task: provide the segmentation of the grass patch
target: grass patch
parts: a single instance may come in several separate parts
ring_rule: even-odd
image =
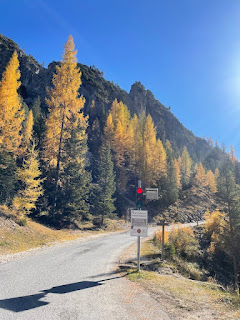
[[[172,314],[178,319],[210,319],[239,320],[240,312],[240,297],[233,293],[225,291],[222,287],[212,282],[200,281],[202,274],[197,265],[193,263],[187,262],[179,258],[171,261],[160,261],[159,249],[155,246],[153,241],[148,240],[141,243],[141,257],[143,262],[141,271],[137,273],[136,269],[128,269],[128,279],[138,283],[151,293]],[[149,263],[156,261],[157,269],[158,272],[151,271],[147,264],[143,264],[147,259]],[[170,272],[168,275],[166,272]]]
[[[0,217],[0,255],[19,252],[34,248],[39,247],[56,242],[60,242],[77,239],[77,238],[84,237],[95,234],[104,233],[104,232],[121,230],[121,226],[119,221],[114,222],[109,220],[108,222],[110,226],[103,230],[102,229],[96,230],[91,230],[90,222],[82,227],[88,229],[87,231],[66,229],[64,230],[56,230],[42,225],[29,219],[27,222],[27,225],[20,226],[11,219],[6,217]]]
[[[224,292],[215,285],[210,283],[198,282],[180,277],[182,278],[176,278],[175,276],[167,275],[161,275],[151,271],[131,272],[134,270],[129,270],[128,278],[132,281],[140,283],[143,287],[154,294],[154,296],[164,300],[164,295],[166,295],[169,303],[175,303],[175,309],[183,309],[187,312],[199,313],[202,309],[205,312],[208,306],[217,313],[218,313],[225,317],[224,319],[239,319],[240,311],[240,298],[234,294],[228,292]]]

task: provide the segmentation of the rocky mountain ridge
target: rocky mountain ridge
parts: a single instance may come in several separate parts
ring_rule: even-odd
[[[136,113],[138,114],[144,111],[152,116],[159,136],[164,143],[167,139],[171,141],[173,148],[178,155],[186,145],[190,154],[194,161],[203,161],[212,154],[213,148],[203,139],[197,137],[190,131],[183,126],[173,113],[156,99],[150,90],[146,90],[140,82],[134,82],[129,93],[119,87],[112,82],[105,80],[102,73],[94,66],[89,67],[79,63],[82,74],[82,85],[79,91],[85,97],[85,112],[88,113],[92,100],[95,100],[96,108],[99,113],[103,105],[108,112],[114,99],[125,102],[132,114]],[[54,61],[45,68],[41,65],[30,55],[26,55],[22,49],[13,41],[0,34],[0,78],[13,52],[16,50],[19,56],[21,76],[21,86],[19,92],[30,108],[35,100],[39,95],[42,102],[42,107],[45,107],[46,88],[51,87],[51,82],[52,76],[58,63]]]

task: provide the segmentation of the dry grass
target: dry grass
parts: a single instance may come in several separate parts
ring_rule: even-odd
[[[240,297],[239,297],[232,293],[223,291],[221,288],[214,283],[197,281],[188,279],[176,272],[177,268],[173,265],[167,262],[162,262],[158,264],[158,272],[148,271],[135,272],[130,273],[135,270],[129,270],[129,279],[137,282],[143,286],[148,291],[163,305],[165,306],[169,313],[174,318],[184,320],[196,319],[213,320],[235,320],[240,319]],[[153,259],[157,257],[158,250],[150,240],[141,243],[141,257]],[[132,251],[136,252],[136,247],[132,246]],[[127,254],[129,257],[132,253],[130,251]],[[127,258],[126,254],[123,258]]]
[[[29,219],[26,226],[20,226],[11,219],[6,217],[0,216],[0,255],[19,252],[57,242],[61,242],[69,240],[73,240],[81,237],[85,237],[94,234],[104,233],[105,232],[121,230],[121,223],[117,221],[112,221],[108,220],[107,225],[108,227],[104,230],[90,230],[86,231],[76,230],[55,230],[44,226]],[[87,226],[83,227],[91,229],[92,223]]]
[[[143,286],[165,305],[166,305],[168,310],[174,314],[178,314],[179,319],[195,319],[195,317],[202,319],[229,319],[227,320],[239,319],[240,313],[240,298],[233,294],[221,291],[216,285],[208,283],[202,283],[180,277],[179,278],[173,275],[162,275],[149,271],[142,271],[139,273],[132,273],[128,276],[130,280],[139,282]],[[182,309],[179,316],[179,309]]]

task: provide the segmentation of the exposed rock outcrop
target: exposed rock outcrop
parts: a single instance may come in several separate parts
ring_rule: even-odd
[[[175,151],[180,154],[184,146],[187,146],[191,156],[195,161],[202,161],[212,152],[213,148],[204,140],[195,136],[192,132],[186,129],[172,113],[172,112],[158,101],[154,96],[150,90],[146,90],[140,82],[134,82],[129,93],[123,90],[112,82],[105,80],[102,73],[95,66],[89,67],[85,65],[79,64],[82,74],[82,85],[79,92],[85,97],[85,112],[88,113],[92,100],[95,100],[96,109],[99,114],[103,105],[108,112],[114,99],[124,102],[128,107],[133,115],[135,113],[139,114],[143,111],[152,116],[157,129],[158,135],[164,143],[166,139],[170,140]],[[15,49],[18,53],[20,63],[21,79],[22,84],[19,90],[19,92],[30,108],[37,96],[40,96],[42,103],[42,107],[45,107],[46,88],[51,87],[51,79],[56,67],[57,62],[50,63],[46,69],[42,66],[30,55],[26,55],[15,42],[7,38],[0,34],[0,77]]]

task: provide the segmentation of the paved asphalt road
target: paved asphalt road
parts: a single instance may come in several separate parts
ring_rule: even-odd
[[[124,277],[114,272],[120,255],[127,247],[136,241],[136,237],[130,237],[129,232],[108,235],[94,239],[78,240],[58,246],[48,248],[26,255],[19,259],[0,264],[0,320],[7,320],[80,320],[117,319],[121,320],[130,319],[143,320],[162,319],[166,320],[170,319],[161,306],[135,283],[131,282]]]

